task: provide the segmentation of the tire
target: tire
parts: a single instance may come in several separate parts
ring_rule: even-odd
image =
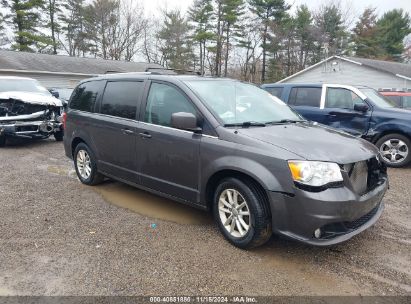
[[[411,159],[411,143],[410,139],[400,134],[389,134],[382,137],[376,142],[376,146],[377,146],[380,152],[382,161],[388,166],[397,168],[403,167],[410,163]],[[393,158],[396,161],[392,161]]]
[[[0,135],[0,147],[5,147],[6,145],[6,136],[4,135]]]
[[[235,178],[226,178],[221,181],[215,191],[213,203],[213,212],[214,218],[221,232],[228,241],[235,246],[244,249],[248,249],[262,245],[268,241],[272,234],[271,215],[268,202],[261,190],[255,183],[246,179],[242,180]],[[225,202],[229,202],[229,192],[235,201],[235,191],[237,191],[237,207],[241,207],[245,201],[246,207],[239,209],[233,207],[231,212],[226,204],[220,203],[220,198],[225,198]],[[232,229],[232,225],[224,225],[229,220],[230,214],[234,214],[234,216],[237,220],[234,225],[232,233],[227,229]],[[249,226],[246,232],[246,226],[241,223],[240,217]],[[249,216],[245,215],[248,208]],[[239,230],[238,224],[241,228],[243,233]],[[222,206],[225,211],[221,210]]]
[[[104,176],[98,172],[96,163],[96,159],[93,153],[89,147],[84,143],[80,143],[75,147],[74,158],[75,169],[78,177],[83,184],[90,185],[96,185],[100,183],[104,180]]]
[[[64,133],[65,132],[61,130],[59,131],[58,131],[53,134],[56,141],[59,142],[63,141]]]

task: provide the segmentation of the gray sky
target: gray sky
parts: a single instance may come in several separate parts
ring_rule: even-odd
[[[411,0],[356,0],[358,1],[350,0],[341,0],[342,6],[349,6],[353,7],[353,12],[358,15],[360,15],[364,8],[370,6],[377,7],[378,14],[382,15],[385,11],[397,8],[402,8],[411,14]],[[147,12],[155,14],[158,8],[169,8],[167,9],[180,8],[186,10],[191,4],[194,0],[129,0],[134,2],[135,1],[143,4]],[[300,4],[307,4],[310,8],[314,9],[319,7],[323,3],[328,1],[326,0],[287,0],[287,3],[299,5]]]

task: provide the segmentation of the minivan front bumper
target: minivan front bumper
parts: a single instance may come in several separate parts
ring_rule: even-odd
[[[383,178],[377,187],[362,196],[357,195],[353,190],[348,187],[330,188],[320,192],[310,192],[296,188],[294,194],[287,194],[275,192],[268,192],[269,196],[272,214],[273,232],[308,244],[319,246],[328,246],[343,242],[358,234],[373,225],[381,215],[384,208],[383,197],[388,187],[388,182],[387,178]],[[320,228],[320,234],[315,237],[315,231]]]

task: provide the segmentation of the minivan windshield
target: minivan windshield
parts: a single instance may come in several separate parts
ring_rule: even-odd
[[[395,103],[379,93],[375,90],[370,88],[363,88],[365,89],[360,89],[361,92],[365,94],[367,98],[373,102],[376,106],[383,108],[389,108],[397,106],[395,104]]]
[[[303,121],[304,119],[286,105],[283,101],[254,85],[231,80],[186,80],[185,83],[205,102],[207,107],[224,122],[225,125],[236,125],[263,126],[270,123],[279,123],[286,122]]]
[[[29,92],[40,93],[46,95],[52,95],[47,90],[47,89],[42,86],[37,80],[31,79],[21,79],[15,78],[17,79],[1,79],[0,82],[0,92],[9,92],[13,91],[24,92]]]

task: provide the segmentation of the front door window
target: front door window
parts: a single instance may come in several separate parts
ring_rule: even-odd
[[[196,115],[196,111],[194,107],[190,101],[177,89],[172,86],[160,83],[153,83],[150,88],[150,91],[147,100],[145,115],[145,122],[164,126],[171,127],[171,117],[173,113],[183,112],[187,112]]]
[[[361,104],[365,102],[357,95],[357,94],[350,90],[343,88],[327,88],[327,92],[325,106],[327,108],[333,108],[348,109],[353,110],[355,104]]]

